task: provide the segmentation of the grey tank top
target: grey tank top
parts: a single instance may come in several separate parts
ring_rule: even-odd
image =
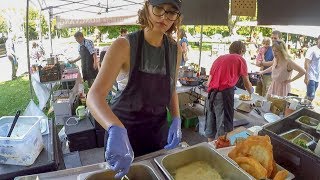
[[[160,74],[164,74],[166,73],[165,64],[165,51],[164,42],[161,47],[155,47],[151,45],[146,41],[144,41],[143,48],[142,62],[141,65],[140,70],[147,73]],[[177,60],[177,43],[169,40],[169,57],[170,79],[170,87],[172,93],[175,87],[176,70]],[[135,63],[139,36],[139,31],[126,35],[128,36],[126,37],[129,41],[130,47],[130,72],[129,77],[128,77],[130,81],[130,75]],[[118,91],[115,97],[112,101],[114,101],[121,95],[122,91]]]

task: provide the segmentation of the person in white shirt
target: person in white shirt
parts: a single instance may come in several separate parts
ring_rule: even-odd
[[[311,101],[314,99],[317,88],[319,83],[320,59],[320,35],[318,36],[317,45],[310,47],[306,53],[305,60],[305,66],[306,74],[305,79],[304,81],[307,86],[307,89],[306,98],[310,100]]]
[[[16,56],[14,44],[12,37],[13,36],[9,34],[5,44],[6,46],[7,56],[11,63],[12,67],[12,80],[16,79],[17,78],[16,74],[18,67],[17,57]]]

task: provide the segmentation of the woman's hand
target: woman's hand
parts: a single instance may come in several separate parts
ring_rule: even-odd
[[[125,128],[117,126],[111,126],[108,131],[108,138],[106,142],[105,158],[111,167],[111,169],[117,173],[115,176],[116,179],[125,176],[129,171],[130,166],[134,158],[134,154],[127,134],[127,130]]]
[[[181,126],[181,121],[180,117],[174,117],[168,133],[167,143],[169,143],[163,148],[168,149],[172,149],[176,147],[180,142],[182,137]]]

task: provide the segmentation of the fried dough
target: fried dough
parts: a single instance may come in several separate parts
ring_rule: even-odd
[[[282,170],[278,172],[277,173],[273,179],[274,180],[285,180],[287,177],[289,173],[287,170]]]
[[[235,162],[243,169],[251,175],[257,179],[266,179],[267,177],[267,171],[258,161],[253,158],[249,157],[237,157],[236,159],[235,157]]]
[[[228,154],[229,157],[234,160],[238,157],[250,157],[258,161],[267,171],[267,177],[270,177],[272,173],[273,169],[273,155],[271,141],[269,137],[270,136],[249,136],[247,139],[241,142],[237,143],[235,148]]]

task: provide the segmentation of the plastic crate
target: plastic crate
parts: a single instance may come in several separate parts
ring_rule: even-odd
[[[39,66],[39,72],[40,82],[47,82],[56,81],[61,79],[61,74],[60,65],[58,64],[54,64],[56,65],[49,65],[45,67],[43,67]]]
[[[195,127],[196,126],[198,122],[198,118],[196,113],[191,110],[187,108],[188,109],[185,109],[181,111],[181,115],[183,122],[183,126],[184,128],[188,128]]]
[[[169,127],[171,125],[172,121],[172,117],[170,112],[168,108],[167,109],[167,120]]]

